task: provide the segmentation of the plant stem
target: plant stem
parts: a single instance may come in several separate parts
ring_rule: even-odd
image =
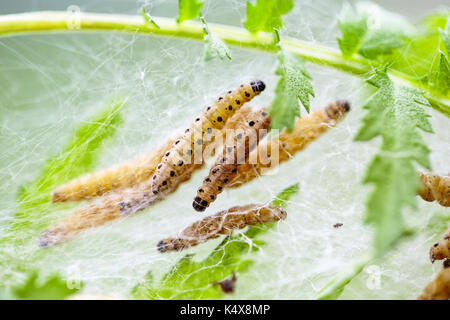
[[[106,31],[137,33],[185,38],[197,40],[203,40],[204,33],[201,23],[188,21],[178,25],[174,19],[159,17],[152,17],[160,28],[151,23],[147,23],[142,16],[136,16],[115,14],[77,13],[61,11],[53,11],[49,12],[38,12],[15,14],[0,16],[0,37],[11,36],[19,34],[55,32],[68,31],[72,32],[95,31],[99,32]],[[339,70],[363,77],[367,76],[373,69],[382,67],[376,63],[358,56],[350,58],[345,58],[336,50],[299,40],[283,38],[281,42],[284,49],[299,55],[306,60],[316,64],[329,66]],[[243,48],[257,49],[269,52],[276,52],[272,34],[262,33],[252,34],[241,28],[208,23],[210,31],[223,39],[226,43]],[[415,79],[392,69],[389,74],[393,81],[408,85],[421,90],[434,108],[450,117],[450,99],[440,94],[433,92],[426,86]]]

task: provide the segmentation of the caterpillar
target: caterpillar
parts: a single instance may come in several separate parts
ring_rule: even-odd
[[[433,264],[435,260],[437,260],[450,259],[450,229],[448,229],[440,241],[437,242],[431,247],[430,252],[430,259]]]
[[[110,191],[86,206],[79,209],[60,222],[56,225],[43,232],[38,240],[39,247],[47,247],[67,241],[74,237],[84,230],[102,225],[110,221],[126,216],[144,209],[163,199],[168,194],[175,191],[182,183],[190,179],[193,172],[203,165],[198,165],[190,166],[183,174],[174,178],[168,191],[164,194],[155,195],[150,193],[153,180],[149,177],[146,181],[139,183],[133,182],[133,187]],[[248,106],[244,106],[231,117],[223,129],[234,129],[240,124],[241,120],[247,118],[253,109]],[[130,166],[130,172],[138,172],[147,168],[154,171],[162,158],[161,150],[164,150],[164,145],[151,156],[156,158],[160,155],[158,161],[152,161],[154,167],[148,166],[141,162],[133,162],[138,166],[134,167]],[[172,147],[170,141],[166,145],[168,149]],[[109,171],[115,173],[122,171],[118,169],[115,171]],[[129,165],[129,161],[124,163]],[[99,172],[98,176],[102,176]],[[120,168],[120,165],[115,168]]]
[[[176,139],[169,139],[167,142],[156,150],[147,154],[125,162],[121,164],[110,167],[106,169],[85,175],[71,181],[59,187],[53,191],[51,196],[52,202],[57,202],[76,201],[100,196],[111,190],[132,187],[148,179],[153,175],[157,165],[161,160],[163,155],[169,150]]]
[[[439,273],[434,280],[427,285],[421,294],[418,298],[420,300],[450,300],[450,268],[443,268]]]
[[[213,215],[206,217],[183,230],[176,236],[162,240],[157,244],[157,248],[160,252],[175,251],[179,251],[199,244],[218,237],[221,235],[230,235],[234,230],[258,224],[263,224],[277,221],[285,219],[287,215],[284,210],[272,205],[256,204],[249,204],[242,206],[236,206],[227,210],[221,211]]]
[[[419,171],[419,175],[421,182],[422,186],[419,190],[418,193],[423,200],[430,202],[437,201],[441,205],[446,207],[450,207],[450,175],[445,176],[441,176],[434,174],[426,174]]]
[[[276,152],[271,148],[278,148],[278,164],[292,158],[294,154],[300,151],[330,128],[336,125],[337,122],[343,118],[350,109],[350,104],[346,101],[337,101],[330,104],[326,107],[301,118],[297,120],[295,127],[291,132],[285,129],[280,134],[277,138],[279,142],[275,143],[273,139],[266,142],[265,146],[260,146],[267,149],[266,156],[261,156],[258,152],[256,164],[248,163],[239,166],[237,174],[229,183],[228,187],[233,188],[238,187],[245,183],[250,181],[257,177],[262,175],[264,170],[271,168],[276,165],[270,159],[272,152]]]
[[[238,132],[235,132],[232,143],[225,144],[222,153],[210,170],[209,174],[204,180],[202,185],[198,188],[197,193],[192,205],[196,211],[203,211],[216,199],[217,195],[221,193],[227,184],[233,177],[237,175],[237,171],[240,164],[245,162],[248,158],[249,153],[255,148],[259,141],[266,135],[271,123],[270,115],[266,112],[266,108],[248,114],[246,118],[236,125]]]
[[[163,156],[172,149],[176,141],[182,140],[183,136],[172,139],[169,139],[166,143],[156,150],[147,154],[128,161],[118,165],[113,166],[103,170],[82,176],[67,183],[59,187],[53,191],[51,196],[52,202],[58,202],[75,201],[93,198],[104,194],[112,190],[131,187],[135,186],[153,176],[157,167],[160,163]],[[258,94],[266,88],[262,81],[256,81],[249,84],[259,90]],[[239,91],[244,91],[243,95],[246,99],[250,98],[245,95],[245,89],[247,86],[242,85]],[[241,102],[235,95],[241,106],[244,102],[243,97]],[[239,109],[233,107],[235,104],[230,104],[232,109]],[[234,103],[238,106],[237,101]]]
[[[200,117],[196,118],[194,122],[185,132],[184,136],[174,142],[173,146],[163,157],[162,161],[158,165],[155,173],[153,177],[152,192],[155,195],[170,188],[170,184],[174,177],[183,173],[186,169],[197,162],[196,156],[200,153],[200,157],[199,162],[203,162],[203,152],[206,146],[214,142],[214,130],[221,130],[227,121],[242,105],[261,93],[265,88],[265,84],[260,80],[241,85],[241,86],[234,91],[230,91],[224,96],[217,99],[213,105],[207,107],[205,111]]]

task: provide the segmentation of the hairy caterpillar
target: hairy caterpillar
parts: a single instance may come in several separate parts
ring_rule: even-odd
[[[196,118],[193,124],[185,131],[185,135],[180,139],[175,141],[172,148],[163,156],[163,160],[158,164],[156,172],[153,177],[152,192],[155,195],[170,188],[173,178],[181,174],[196,162],[195,156],[199,150],[201,155],[199,161],[203,162],[202,156],[206,146],[214,141],[213,130],[221,130],[227,121],[242,105],[261,93],[265,88],[265,84],[259,80],[247,84],[243,84],[237,89],[233,91],[229,91],[224,97],[219,97],[212,106],[208,106],[206,110],[200,117]]]
[[[197,169],[201,167],[201,165],[191,166],[181,175],[174,178],[168,191],[164,194],[155,195],[150,192],[153,179],[149,178],[143,182],[139,183],[128,181],[133,184],[133,188],[120,189],[106,193],[86,206],[77,210],[55,226],[50,228],[42,234],[39,240],[40,247],[47,247],[64,242],[74,237],[84,230],[102,225],[110,221],[117,219],[144,209],[161,200],[170,193],[175,191],[182,183],[190,179],[193,172]],[[252,112],[252,108],[248,106],[244,106],[231,117],[223,129],[234,129]],[[130,172],[138,172],[147,168],[154,171],[157,164],[161,161],[163,154],[160,153],[164,149],[164,145],[154,153],[151,157],[153,159],[159,157],[158,161],[152,161],[154,167],[148,166],[142,162],[134,162],[136,167],[130,166]],[[168,148],[172,148],[171,139],[165,145]],[[118,169],[113,171],[114,175],[121,171]],[[129,164],[130,160],[124,164]],[[117,168],[121,168],[120,164]],[[100,172],[97,176],[101,176]]]
[[[420,300],[450,300],[450,268],[443,268],[439,273],[434,280],[427,285],[421,294],[418,298]]]
[[[424,200],[429,202],[436,201],[441,205],[446,207],[450,207],[450,176],[441,176],[434,174],[426,174],[419,171],[419,174],[422,186],[418,193]]]
[[[57,188],[52,194],[52,201],[56,202],[75,201],[97,197],[109,191],[116,189],[132,187],[148,179],[153,175],[156,168],[163,156],[172,146],[176,139],[170,139],[163,145],[156,150],[145,155],[108,168],[106,169],[85,175],[71,181]]]
[[[265,108],[264,109],[250,113],[236,126],[238,130],[241,129],[239,133],[235,134],[232,143],[224,144],[223,153],[218,158],[216,162],[211,168],[208,176],[204,179],[203,183],[197,191],[197,195],[193,202],[193,208],[197,211],[204,211],[216,198],[237,173],[240,163],[244,163],[248,158],[249,153],[255,148],[259,141],[266,135],[271,123],[271,119]]]
[[[450,230],[449,228],[443,236],[442,239],[434,244],[430,250],[430,259],[433,264],[435,260],[450,259]]]
[[[322,110],[317,111],[298,119],[292,132],[285,130],[280,133],[278,146],[279,159],[279,163],[286,161],[292,158],[294,154],[304,149],[307,145],[336,124],[350,109],[350,104],[346,101],[337,101],[330,104]],[[272,148],[277,146],[272,146],[272,140],[266,141],[267,154],[267,158],[261,158],[260,154],[257,155],[257,164],[246,163],[240,166],[237,174],[229,184],[228,187],[234,188],[252,180],[262,174],[264,170],[270,169],[273,165],[270,158],[272,152]]]
[[[218,237],[221,235],[230,235],[234,229],[241,229],[248,226],[273,222],[285,219],[287,215],[285,211],[273,205],[252,204],[241,206],[236,206],[227,210],[221,211],[213,215],[206,217],[183,230],[175,237],[168,238],[160,241],[157,245],[158,250],[162,252],[185,249]]]

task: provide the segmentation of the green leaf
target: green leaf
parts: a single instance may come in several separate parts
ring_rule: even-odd
[[[436,81],[435,85],[440,89],[440,91],[446,94],[450,91],[450,65],[448,61],[446,56],[441,52],[440,55],[440,66],[439,70],[436,74]]]
[[[159,284],[155,284],[150,272],[132,291],[132,295],[137,299],[217,299],[223,296],[222,290],[217,286],[212,285],[213,282],[221,280],[230,276],[235,271],[241,274],[247,271],[253,263],[253,260],[244,258],[252,252],[252,246],[263,245],[256,237],[266,232],[276,224],[274,223],[262,225],[254,226],[248,228],[244,235],[234,235],[227,237],[203,260],[198,262],[193,259],[194,255],[189,254],[180,259],[161,280]],[[285,208],[289,199],[298,191],[298,184],[285,188],[271,203]],[[254,240],[250,244],[249,239]]]
[[[323,287],[322,287],[316,295],[315,299],[320,300],[334,300],[338,298],[344,290],[346,285],[352,281],[356,276],[360,274],[367,264],[374,258],[373,254],[369,253],[368,255],[357,261],[351,264],[351,265],[340,272],[331,280]]]
[[[218,56],[221,60],[227,58],[231,61],[231,55],[229,49],[223,40],[214,34],[210,32],[205,20],[202,16],[200,18],[203,24],[203,29],[205,34],[204,38],[205,44],[204,58],[206,62]]]
[[[37,280],[38,276],[36,272],[32,272],[28,277],[24,284],[17,286],[12,289],[12,298],[22,300],[63,300],[77,292],[80,289],[73,288],[69,288],[66,281],[62,280],[59,275],[53,275],[47,278],[44,282],[40,284]]]
[[[443,41],[445,45],[446,50],[448,55],[450,55],[450,13],[447,18],[448,20],[446,24],[445,30],[440,30],[440,33]]]
[[[142,7],[141,14],[144,19],[146,22],[151,24],[157,28],[160,29],[160,27],[154,20],[147,9],[144,7]]]
[[[383,55],[391,54],[394,50],[403,46],[405,40],[415,32],[415,28],[401,16],[391,13],[373,4],[366,2],[358,2],[354,8],[347,4],[343,8],[337,23],[343,37],[337,39],[343,56],[350,57],[356,53],[358,53],[369,59],[375,59]]]
[[[195,19],[200,16],[202,7],[203,7],[204,1],[202,0],[180,0],[178,1],[179,5],[179,14],[177,18],[177,23],[181,23],[186,20],[191,20]]]
[[[121,111],[124,105],[124,101],[114,101],[107,106],[107,108],[97,115],[83,124],[76,130],[67,147],[61,152],[47,161],[45,167],[36,181],[23,189],[18,200],[19,204],[19,210],[15,215],[14,222],[10,229],[17,230],[33,226],[33,228],[38,227],[37,220],[41,223],[44,222],[42,209],[50,204],[50,192],[58,186],[83,174],[88,172],[93,168],[102,148],[106,140],[114,136],[117,131],[118,126],[122,123]]]
[[[342,34],[342,38],[338,38],[337,40],[341,51],[344,56],[349,57],[358,51],[360,45],[366,34],[368,29],[367,22],[368,16],[364,13],[359,14],[349,5],[347,3],[344,7],[338,20],[338,25],[340,30]]]
[[[276,74],[280,75],[275,91],[275,97],[269,109],[272,119],[271,129],[282,129],[286,126],[289,130],[293,129],[296,117],[300,116],[300,112],[299,99],[308,113],[310,106],[310,96],[314,97],[314,91],[311,82],[311,78],[306,70],[304,61],[300,56],[284,51],[278,43],[279,48],[278,57],[278,65],[276,70]]]
[[[282,26],[282,20],[281,16],[291,11],[294,5],[293,0],[257,0],[255,4],[247,0],[247,18],[244,23],[244,27],[249,31],[253,33],[260,31],[268,32],[272,32],[274,28],[279,30]]]
[[[298,183],[293,185],[286,188],[280,193],[272,200],[271,204],[280,208],[286,209],[288,204],[288,200],[299,191],[299,185]]]
[[[364,107],[368,111],[363,119],[363,124],[355,138],[359,141],[366,141],[378,136],[382,137],[381,151],[373,158],[366,173],[364,183],[372,183],[374,188],[367,202],[365,221],[374,225],[375,230],[374,239],[374,245],[377,255],[381,255],[391,248],[404,233],[402,210],[408,205],[414,207],[415,203],[416,192],[420,185],[416,165],[416,163],[430,169],[429,157],[429,150],[422,138],[418,129],[431,133],[432,129],[423,107],[428,105],[427,101],[418,90],[407,87],[394,85],[385,72],[378,72],[367,81],[378,88],[377,92],[370,98]]]

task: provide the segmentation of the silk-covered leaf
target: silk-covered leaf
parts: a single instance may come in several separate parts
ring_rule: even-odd
[[[299,56],[283,50],[280,45],[278,55],[278,62],[276,74],[280,76],[275,91],[275,96],[269,109],[272,119],[271,129],[282,129],[286,126],[289,130],[293,129],[296,117],[300,115],[300,110],[299,99],[308,113],[310,106],[310,96],[314,97],[314,92],[310,77],[306,69],[304,60]]]
[[[34,182],[23,188],[18,198],[19,205],[15,217],[11,226],[11,230],[18,231],[25,228],[32,227],[35,229],[39,228],[41,223],[45,223],[43,212],[49,210],[50,203],[50,192],[59,185],[77,177],[92,170],[105,142],[116,134],[118,128],[122,121],[121,112],[124,106],[124,101],[114,101],[98,114],[79,126],[75,131],[67,146],[64,150],[48,160],[43,170]]]
[[[36,272],[32,272],[23,284],[13,287],[11,292],[12,296],[11,298],[21,300],[63,300],[67,298],[75,293],[80,289],[77,288],[69,288],[67,282],[62,279],[57,275],[52,275],[46,279],[41,284],[38,280],[38,276]]]
[[[231,55],[230,51],[228,47],[222,39],[214,34],[210,31],[204,18],[200,17],[203,24],[204,38],[205,45],[204,48],[204,59],[207,61],[211,60],[217,57],[222,60],[226,58],[231,59]]]
[[[244,27],[249,31],[253,33],[260,31],[268,32],[272,32],[274,28],[279,30],[283,24],[281,16],[291,11],[294,5],[293,0],[256,0],[255,4],[247,0],[247,18],[244,23]]]
[[[378,136],[382,138],[381,149],[372,160],[366,173],[364,183],[371,183],[374,187],[367,202],[365,221],[374,225],[375,230],[374,239],[374,244],[377,255],[382,255],[405,233],[402,212],[406,206],[414,207],[416,194],[420,184],[417,174],[417,164],[430,169],[429,156],[429,150],[420,133],[419,129],[431,133],[432,129],[423,106],[429,106],[428,101],[422,96],[421,92],[413,88],[395,85],[390,79],[385,72],[378,72],[367,81],[379,89],[368,101],[364,107],[367,111],[360,129],[355,138],[359,141],[367,141]]]
[[[200,16],[201,10],[203,6],[204,2],[203,0],[180,0],[178,1],[179,5],[179,13],[177,19],[177,23],[181,23],[186,20],[191,20],[195,19]]]
[[[155,283],[152,274],[149,272],[142,282],[137,285],[132,291],[132,295],[137,299],[217,299],[223,296],[223,292],[220,287],[212,284],[229,277],[234,271],[241,274],[248,270],[253,262],[251,259],[246,259],[247,255],[259,246],[264,245],[264,243],[255,237],[263,234],[273,227],[276,223],[267,224],[252,226],[243,234],[234,235],[227,237],[204,259],[200,261],[195,261],[193,254],[187,254],[176,263],[163,277],[159,283]],[[273,205],[279,205],[285,208],[289,199],[298,192],[298,184],[285,188],[272,202]]]
[[[405,40],[415,32],[414,28],[407,20],[400,16],[387,11],[374,4],[365,2],[356,3],[355,8],[345,4],[338,20],[338,24],[342,37],[337,39],[342,53],[345,57],[350,57],[356,53],[370,59],[375,59],[383,55],[387,55],[393,52],[394,50],[403,46]]]

